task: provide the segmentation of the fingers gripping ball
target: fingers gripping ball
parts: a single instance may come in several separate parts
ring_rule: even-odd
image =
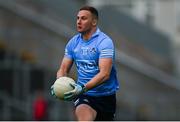
[[[73,90],[73,88],[70,84],[76,83],[75,82],[72,78],[66,77],[61,77],[59,78],[55,81],[55,82],[53,86],[53,90],[56,97],[60,99],[64,100],[64,93],[69,91]]]

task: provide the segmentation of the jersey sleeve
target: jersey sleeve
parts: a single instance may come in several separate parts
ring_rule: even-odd
[[[110,38],[106,38],[102,40],[99,46],[99,54],[100,52],[99,58],[113,58],[114,56],[114,46],[112,40]]]
[[[102,40],[99,46],[99,54],[100,52],[99,58],[113,58],[114,56],[114,46],[112,40],[110,38],[106,38]]]
[[[70,59],[73,59],[73,50],[72,52],[73,47],[72,38],[67,44],[65,48],[65,51],[64,56]]]

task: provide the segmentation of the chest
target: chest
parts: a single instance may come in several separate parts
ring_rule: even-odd
[[[79,42],[75,48],[73,50],[74,59],[79,60],[97,60],[99,57],[98,47],[97,43],[85,43]]]

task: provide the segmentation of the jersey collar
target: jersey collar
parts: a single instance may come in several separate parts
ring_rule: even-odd
[[[91,38],[98,36],[100,32],[100,30],[101,29],[97,28],[95,34],[94,32]]]

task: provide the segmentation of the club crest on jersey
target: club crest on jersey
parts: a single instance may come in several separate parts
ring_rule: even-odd
[[[90,53],[96,53],[96,48],[94,47],[90,49]]]

